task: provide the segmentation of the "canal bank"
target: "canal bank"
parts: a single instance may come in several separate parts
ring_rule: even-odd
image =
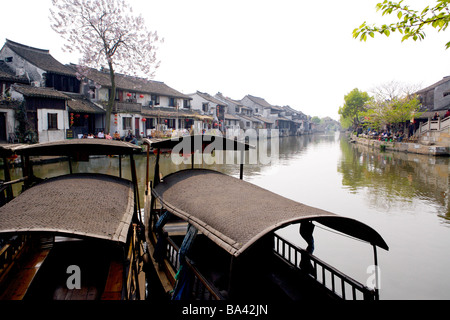
[[[402,152],[413,153],[434,156],[450,156],[450,149],[448,146],[438,145],[430,145],[419,143],[389,141],[387,141],[366,138],[364,137],[358,137],[355,135],[351,134],[349,138],[352,143],[356,143],[372,148],[382,150],[388,150]]]

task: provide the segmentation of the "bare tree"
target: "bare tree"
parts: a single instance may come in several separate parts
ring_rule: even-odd
[[[157,45],[163,41],[156,33],[148,30],[141,15],[134,14],[130,5],[123,0],[52,0],[53,6],[50,10],[50,16],[51,26],[54,31],[61,35],[66,42],[62,49],[68,52],[77,52],[81,54],[80,65],[95,68],[108,65],[111,83],[111,90],[106,111],[106,132],[110,131],[111,114],[114,105],[116,92],[115,73],[118,72],[138,76],[145,76],[152,78],[160,63],[156,57]]]
[[[401,83],[394,80],[393,81],[387,82],[379,85],[370,91],[372,94],[375,100],[382,101],[390,101],[402,97],[411,97],[421,88],[421,84],[411,84]]]

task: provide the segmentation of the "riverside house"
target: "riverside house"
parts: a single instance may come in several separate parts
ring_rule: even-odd
[[[106,108],[111,92],[111,83],[108,70],[82,67],[74,64],[64,65],[55,59],[48,50],[36,48],[15,42],[7,39],[0,52],[0,141],[15,142],[18,136],[23,137],[17,118],[17,114],[22,108],[26,111],[27,131],[33,132],[31,141],[42,142],[66,139],[78,138],[88,134],[95,134],[106,129]],[[294,129],[301,124],[282,108],[269,104],[263,99],[248,95],[240,100],[234,100],[217,93],[216,97],[199,91],[190,95],[184,94],[161,82],[116,73],[116,84],[115,101],[110,120],[110,135],[117,131],[122,138],[129,132],[138,137],[151,137],[157,132],[165,131],[169,135],[175,130],[185,131],[190,129],[196,124],[196,129],[215,129],[224,132],[228,130],[267,129],[278,129],[287,134],[299,134]]]
[[[48,50],[31,47],[7,39],[0,52],[0,141],[15,141],[18,125],[15,114],[21,105],[26,105],[26,110],[29,128],[36,133],[34,141],[43,142],[68,138],[78,138],[85,134],[96,134],[105,129],[106,115],[105,107],[111,90],[111,86],[107,70],[88,69],[88,73],[81,73],[77,65],[64,65],[55,59]],[[161,82],[117,74],[116,102],[111,119],[111,131],[117,131],[123,136],[130,130],[136,136],[146,136],[159,125],[161,130],[190,128],[196,120],[201,120],[200,115],[192,111],[190,105],[191,98]]]
[[[47,50],[30,47],[7,39],[0,52],[0,59],[4,65],[16,75],[19,79],[4,92],[3,96],[8,95],[16,104],[16,111],[20,104],[25,104],[25,110],[28,122],[27,127],[36,133],[34,137],[29,136],[28,140],[43,142],[55,139],[65,139],[65,130],[69,129],[68,124],[68,111],[66,102],[70,99],[64,92],[79,92],[79,83],[74,72],[53,58]],[[7,129],[8,141],[16,135],[16,130],[19,124],[14,117],[10,115],[6,124],[0,131]]]
[[[191,110],[191,98],[161,82],[116,73],[116,86],[115,103],[111,117],[111,133],[118,132],[122,137],[130,130],[136,137],[151,136],[152,131],[157,130],[175,130],[188,129],[195,121],[200,119],[199,115]],[[83,74],[82,91],[90,100],[106,109],[107,104],[111,93],[111,83],[108,69],[97,70],[90,68],[82,68],[72,64],[72,68]]]

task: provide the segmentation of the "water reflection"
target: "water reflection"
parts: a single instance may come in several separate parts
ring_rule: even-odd
[[[370,148],[356,144],[350,144],[345,140],[341,140],[342,158],[338,166],[338,170],[342,175],[342,185],[352,192],[357,192],[363,189],[368,189],[367,200],[371,206],[387,212],[400,209],[405,212],[404,206],[413,208],[417,200],[425,201],[436,208],[439,216],[445,219],[446,223],[450,223],[449,186],[449,159],[445,157],[434,157],[416,154],[395,152],[382,152],[377,149]]]

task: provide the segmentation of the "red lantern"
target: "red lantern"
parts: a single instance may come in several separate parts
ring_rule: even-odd
[[[78,118],[80,117],[80,114],[76,114],[75,117]]]
[[[83,116],[85,117],[83,118],[88,119],[89,115],[88,116],[87,114]]]
[[[141,93],[140,98],[144,98],[144,95],[142,94]]]
[[[147,120],[148,119],[144,118],[143,117],[142,122],[146,122]]]
[[[131,97],[131,93],[127,93],[127,96],[130,97]]]

